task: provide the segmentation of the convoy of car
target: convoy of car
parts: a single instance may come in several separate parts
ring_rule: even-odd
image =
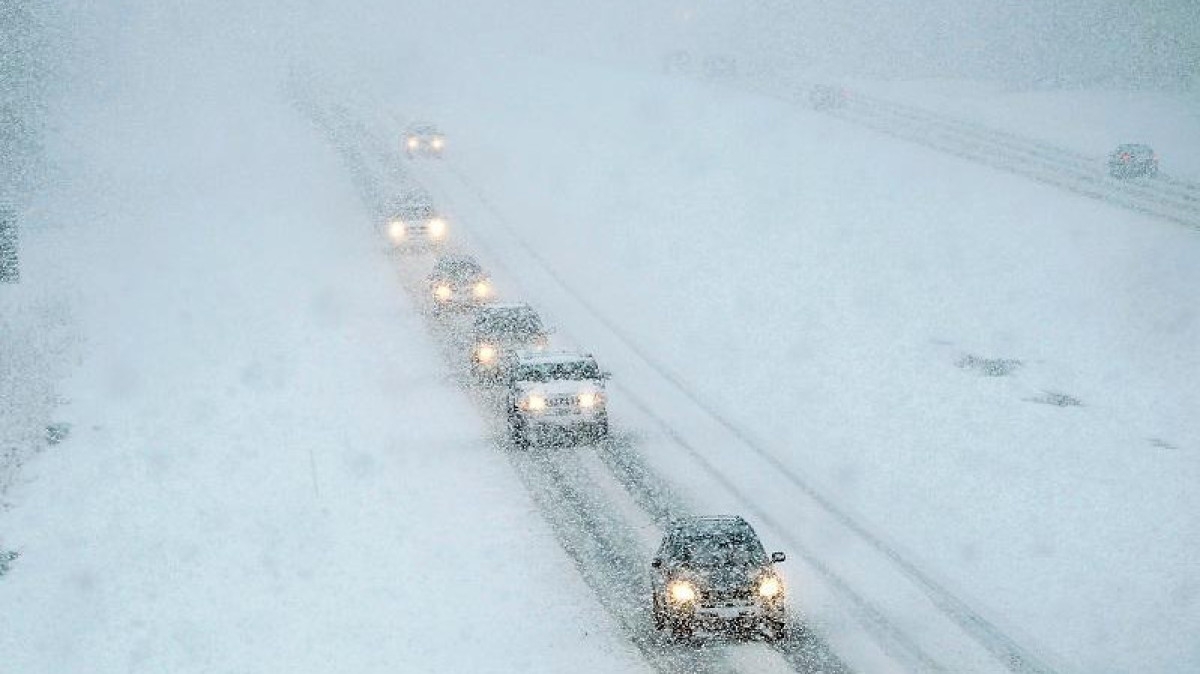
[[[511,446],[523,451],[544,445],[565,446],[606,441],[610,434],[607,382],[611,376],[590,353],[564,349],[549,350],[549,332],[537,311],[529,303],[497,300],[492,280],[476,258],[451,246],[444,217],[437,212],[428,193],[414,187],[386,208],[386,237],[393,248],[410,253],[409,262],[431,253],[432,264],[421,287],[427,303],[443,328],[451,321],[472,381],[501,396]],[[682,640],[708,632],[731,633],[746,637],[758,635],[768,640],[779,640],[787,634],[783,581],[773,566],[784,559],[783,553],[766,554],[754,530],[741,516],[683,517],[672,521],[651,564],[651,612],[654,626]],[[428,125],[409,127],[404,145],[410,156],[425,149],[429,138],[443,138]]]

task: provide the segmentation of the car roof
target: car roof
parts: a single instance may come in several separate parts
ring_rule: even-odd
[[[428,133],[437,132],[437,127],[433,123],[427,122],[414,122],[407,127],[410,132],[423,133]]]
[[[538,351],[525,349],[516,353],[517,360],[522,363],[535,364],[545,363],[550,364],[567,363],[585,361],[594,361],[594,357],[590,354],[566,350],[548,351]]]
[[[478,262],[472,255],[452,253],[443,255],[438,258],[435,263],[435,268],[459,267],[466,266],[479,268],[480,266]]]
[[[1141,143],[1125,143],[1117,146],[1117,150],[1121,151],[1126,150],[1149,150],[1153,149],[1149,145]]]
[[[690,516],[673,519],[668,527],[668,535],[680,533],[695,534],[711,534],[734,531],[755,533],[753,529],[745,519],[736,515],[719,515],[717,516]]]

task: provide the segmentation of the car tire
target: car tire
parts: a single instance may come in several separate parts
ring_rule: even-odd
[[[694,632],[692,624],[687,619],[674,618],[667,621],[668,628],[671,636],[674,640],[681,641],[690,640]]]
[[[508,426],[511,440],[514,446],[520,449],[527,449],[530,445],[528,429],[527,425],[521,421],[519,415],[514,411],[509,413]]]
[[[765,640],[770,643],[776,643],[787,639],[789,632],[786,620],[776,620],[768,619],[764,621]]]
[[[602,416],[596,423],[594,431],[595,437],[599,440],[607,439],[609,437],[610,431],[609,421],[607,416]]]

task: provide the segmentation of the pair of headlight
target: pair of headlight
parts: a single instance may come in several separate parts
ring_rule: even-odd
[[[680,605],[690,604],[696,601],[698,594],[696,587],[690,582],[685,580],[675,580],[668,584],[667,595],[672,603]],[[782,595],[783,589],[781,581],[775,576],[766,576],[758,583],[757,593],[760,598],[767,599],[773,599]]]

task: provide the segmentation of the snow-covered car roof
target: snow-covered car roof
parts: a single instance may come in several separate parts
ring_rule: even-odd
[[[431,273],[433,277],[473,278],[484,275],[482,267],[473,256],[462,254],[449,254],[438,258]]]
[[[407,130],[409,134],[430,135],[438,135],[441,133],[434,124],[427,122],[415,122],[410,124]]]
[[[668,529],[668,533],[685,533],[689,535],[732,532],[746,532],[753,533],[753,529],[743,517],[735,515],[719,515],[715,516],[692,516],[673,519]]]
[[[527,349],[516,352],[515,356],[518,362],[533,364],[551,364],[570,363],[584,361],[593,361],[594,357],[590,354],[567,350],[543,351]]]

